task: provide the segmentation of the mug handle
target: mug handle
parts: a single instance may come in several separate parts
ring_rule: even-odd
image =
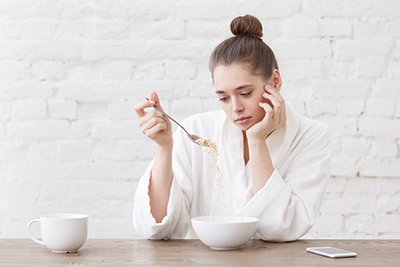
[[[34,219],[30,221],[27,226],[27,231],[30,238],[35,242],[41,245],[44,245],[44,242],[43,241],[36,238],[32,235],[30,231],[30,227],[32,223],[36,222],[40,223],[40,219]]]

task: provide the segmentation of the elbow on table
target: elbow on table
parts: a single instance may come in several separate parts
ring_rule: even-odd
[[[264,241],[271,242],[291,242],[299,239],[305,235],[312,228],[313,224],[309,222],[302,224],[302,227],[294,227],[283,229],[276,229],[263,231],[259,229],[259,231],[257,231],[257,235],[259,239]]]

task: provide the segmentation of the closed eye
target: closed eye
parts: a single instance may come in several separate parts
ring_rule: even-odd
[[[253,92],[249,91],[251,92],[245,92],[239,94],[242,96],[248,96]]]

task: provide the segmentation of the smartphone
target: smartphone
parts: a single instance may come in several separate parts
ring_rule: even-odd
[[[355,257],[358,255],[354,252],[348,251],[332,247],[311,247],[306,249],[309,252],[324,256],[332,258]]]

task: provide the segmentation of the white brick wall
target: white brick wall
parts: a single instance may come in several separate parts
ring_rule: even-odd
[[[2,0],[0,4],[0,238],[27,238],[25,228],[28,221],[44,213],[59,212],[81,212],[90,214],[90,238],[138,238],[131,221],[133,200],[137,181],[154,155],[154,145],[141,134],[133,107],[153,90],[158,90],[165,109],[180,120],[191,114],[219,108],[208,70],[208,58],[213,48],[230,34],[229,23],[234,16],[250,13],[260,18],[264,27],[264,39],[276,53],[284,81],[283,94],[304,115],[328,123],[334,135],[332,175],[321,211],[314,227],[306,237],[315,238],[400,238],[400,34],[400,1],[390,0],[315,0],[255,1],[235,0],[213,1],[196,0],[106,1],[76,1]]]

